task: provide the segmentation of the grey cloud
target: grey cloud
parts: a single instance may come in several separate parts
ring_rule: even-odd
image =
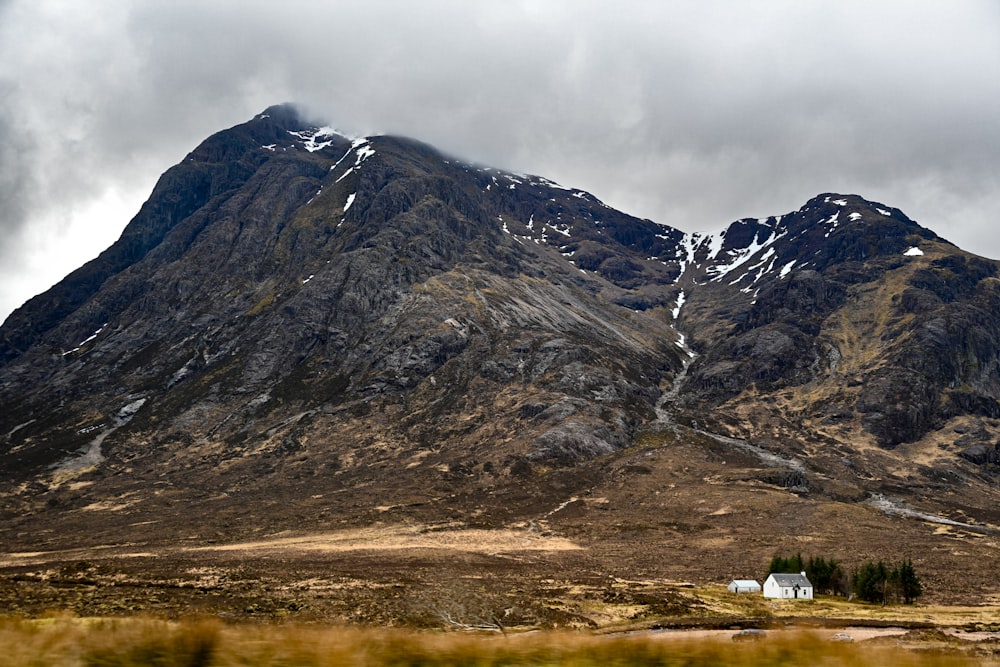
[[[4,202],[2,259],[23,253],[24,230],[111,187],[148,191],[153,179],[211,132],[245,120],[270,104],[293,100],[349,133],[392,132],[414,136],[467,159],[542,175],[586,189],[618,208],[688,230],[722,226],[735,218],[788,212],[821,191],[852,191],[900,208],[947,237],[982,254],[1000,257],[1000,241],[990,227],[1000,214],[1000,120],[1000,9],[991,0],[883,2],[792,0],[758,3],[527,1],[496,3],[436,0],[414,3],[387,1],[315,3],[300,0],[145,3],[112,0],[77,9],[42,1],[0,2],[0,194]],[[15,304],[0,302],[0,317]]]

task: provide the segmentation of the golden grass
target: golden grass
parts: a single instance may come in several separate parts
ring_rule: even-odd
[[[543,536],[524,530],[451,529],[427,525],[391,525],[275,538],[260,541],[188,548],[192,551],[255,551],[278,550],[284,552],[290,549],[323,552],[339,552],[369,550],[441,549],[478,553],[488,553],[530,551],[566,551],[582,548],[568,539],[552,536]]]
[[[484,667],[514,666],[621,667],[717,665],[721,666],[822,665],[826,667],[898,666],[933,667],[997,664],[992,658],[937,651],[913,651],[892,645],[835,643],[820,635],[794,632],[772,633],[757,642],[733,642],[725,632],[720,638],[678,639],[676,633],[602,637],[581,633],[538,633],[503,636],[349,628],[264,625],[225,625],[216,620],[172,622],[150,619],[115,619],[89,620],[64,617],[31,621],[17,620],[0,621],[0,663],[7,667],[126,667],[130,666],[241,667],[292,665],[299,667],[467,666]]]
[[[1000,605],[996,600],[973,606],[923,604],[901,605],[882,605],[851,601],[843,597],[819,595],[812,601],[779,600],[767,599],[759,595],[736,595],[729,593],[724,585],[699,586],[693,593],[714,615],[740,617],[807,618],[817,621],[857,622],[897,623],[908,626],[919,623],[931,623],[941,627],[1000,626]]]

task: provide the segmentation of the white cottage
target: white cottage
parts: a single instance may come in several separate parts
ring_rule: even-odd
[[[761,593],[761,585],[755,580],[745,580],[735,579],[727,586],[730,593]]]
[[[766,598],[789,599],[813,599],[813,587],[804,572],[797,574],[771,573],[763,585],[763,594]]]

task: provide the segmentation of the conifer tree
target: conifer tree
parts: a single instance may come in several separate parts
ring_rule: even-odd
[[[797,553],[790,557],[784,557],[776,554],[772,559],[769,567],[768,574],[775,573],[798,573],[806,570],[801,553]]]
[[[857,597],[868,602],[885,604],[901,598],[903,603],[912,604],[923,592],[922,585],[909,559],[904,559],[899,565],[891,569],[882,561],[875,563],[870,561],[866,562],[854,572],[853,583]]]
[[[922,584],[914,569],[910,559],[905,559],[898,568],[899,576],[898,575],[900,591],[904,604],[912,604],[916,598],[922,595],[923,589]]]
[[[840,584],[842,572],[840,564],[834,559],[827,559],[821,557],[810,557],[806,563],[804,569],[808,578],[817,592],[821,591],[831,594],[840,593]]]

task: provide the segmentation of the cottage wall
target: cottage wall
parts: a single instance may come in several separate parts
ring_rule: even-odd
[[[803,572],[798,575],[790,574],[771,574],[765,582],[763,589],[763,597],[778,599],[813,599],[813,587]]]

